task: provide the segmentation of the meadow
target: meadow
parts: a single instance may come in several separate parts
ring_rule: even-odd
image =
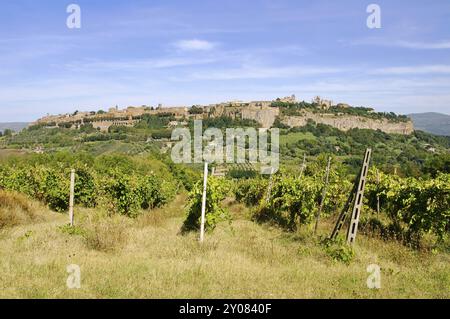
[[[233,217],[233,224],[220,223],[214,231],[207,234],[204,244],[198,243],[198,232],[180,235],[180,227],[185,217],[186,194],[180,194],[168,206],[147,211],[135,219],[118,215],[109,216],[98,209],[75,207],[76,227],[67,227],[68,215],[50,211],[40,203],[26,200],[22,207],[13,204],[21,201],[16,198],[8,203],[9,195],[0,196],[0,213],[3,217],[6,209],[15,211],[15,215],[22,216],[25,209],[30,211],[14,222],[15,226],[1,227],[0,235],[0,298],[7,298],[450,298],[450,258],[449,253],[415,250],[398,243],[361,234],[357,240],[354,259],[348,264],[332,259],[309,227],[288,233],[276,227],[251,221],[249,209],[231,199],[224,203]],[[375,263],[381,267],[381,289],[368,289],[366,282],[368,277],[367,266]],[[70,289],[65,285],[68,277],[67,265],[78,264],[81,269],[81,289]],[[320,226],[318,234],[325,237],[331,229],[333,221],[327,218]]]

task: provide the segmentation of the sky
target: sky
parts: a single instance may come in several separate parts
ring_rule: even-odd
[[[268,100],[295,94],[299,100],[311,101],[315,95],[356,106],[374,107],[377,111],[391,111],[403,114],[432,111],[450,114],[450,0],[371,1],[353,0],[332,1],[268,0],[192,0],[188,1],[96,0],[0,0],[0,122],[32,121],[44,115],[104,109],[117,105],[121,107],[162,104],[166,106],[205,104],[234,100]],[[67,28],[67,8],[71,3],[79,5],[81,12],[81,28]],[[373,3],[380,6],[381,28],[369,28],[367,6]]]

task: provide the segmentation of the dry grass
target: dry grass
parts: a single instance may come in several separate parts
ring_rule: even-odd
[[[186,194],[181,194],[176,197],[175,200],[166,206],[159,208],[151,210],[146,211],[137,218],[135,224],[139,227],[163,227],[166,223],[171,217],[178,217],[184,215],[184,207],[186,199]]]
[[[71,236],[78,236],[83,239],[86,248],[98,251],[111,253],[120,250],[125,246],[128,239],[127,229],[131,224],[132,220],[126,217],[119,215],[112,215],[102,209],[77,208],[75,214],[75,226],[70,226],[69,224],[65,224],[58,227],[61,233]]]
[[[256,224],[240,217],[233,223],[232,230],[226,223],[221,225],[200,244],[197,240],[198,234],[178,235],[184,214],[182,199],[177,199],[177,203],[156,211],[158,217],[153,219],[147,216],[132,220],[118,218],[114,227],[122,226],[121,232],[108,228],[109,220],[102,214],[92,210],[76,210],[76,221],[80,228],[99,230],[99,239],[92,239],[92,250],[82,236],[71,235],[58,231],[58,226],[67,223],[67,215],[54,215],[47,223],[23,225],[0,231],[0,297],[46,298],[296,298],[450,298],[450,255],[443,253],[433,254],[413,251],[395,242],[385,242],[363,236],[358,236],[354,259],[349,265],[334,261],[329,257],[308,228],[302,229],[299,233],[289,234],[275,228]],[[382,288],[378,290],[368,289],[366,285],[367,276],[366,267],[374,262],[382,267]],[[67,274],[66,267],[71,264],[78,264],[81,268],[81,289],[67,289],[66,284]],[[240,216],[247,216],[246,207],[230,205],[230,210]],[[329,233],[330,225],[325,221],[319,230],[321,234]],[[102,247],[113,247],[117,244],[121,249],[106,249]]]
[[[10,227],[29,223],[38,220],[40,216],[35,215],[36,210],[40,209],[37,204],[30,202],[29,199],[22,195],[17,193],[3,190],[0,190],[0,228],[6,227]]]
[[[127,241],[126,226],[123,222],[123,218],[117,217],[109,217],[105,216],[102,220],[98,220],[94,222],[91,222],[83,227],[84,233],[83,235],[88,248],[105,252],[111,252],[123,248]]]

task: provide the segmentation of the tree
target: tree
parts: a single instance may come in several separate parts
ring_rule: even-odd
[[[432,177],[436,177],[437,176],[439,172],[444,173],[450,173],[450,154],[440,154],[427,159],[424,165],[423,169],[425,173],[429,173]]]
[[[189,110],[189,113],[192,114],[203,114],[203,109],[202,107],[194,106],[196,105],[192,106]]]

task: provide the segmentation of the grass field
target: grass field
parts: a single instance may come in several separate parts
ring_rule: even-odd
[[[292,133],[285,135],[281,135],[280,138],[280,144],[285,144],[290,145],[288,144],[293,144],[301,140],[315,141],[317,138],[313,134],[309,132],[305,133],[299,132],[295,132],[297,133]]]
[[[231,226],[222,223],[213,233],[207,235],[204,244],[197,243],[197,233],[183,236],[178,233],[183,220],[184,197],[180,196],[167,207],[150,212],[134,220],[123,217],[109,217],[96,211],[85,209],[76,209],[76,222],[78,227],[70,232],[62,226],[68,221],[67,215],[50,212],[41,206],[33,204],[36,219],[19,221],[17,226],[1,228],[0,233],[0,298],[423,298],[450,298],[450,258],[449,254],[413,251],[397,243],[368,238],[362,235],[358,237],[354,257],[349,265],[332,259],[307,228],[296,234],[290,234],[269,226],[256,224],[248,219],[248,209],[232,202],[227,203],[235,219]],[[81,289],[70,289],[66,286],[67,268],[71,263],[81,266]],[[374,263],[381,267],[381,289],[368,289],[366,283],[369,274],[366,270],[367,266]],[[331,221],[325,221],[319,232],[323,234],[330,232]]]

